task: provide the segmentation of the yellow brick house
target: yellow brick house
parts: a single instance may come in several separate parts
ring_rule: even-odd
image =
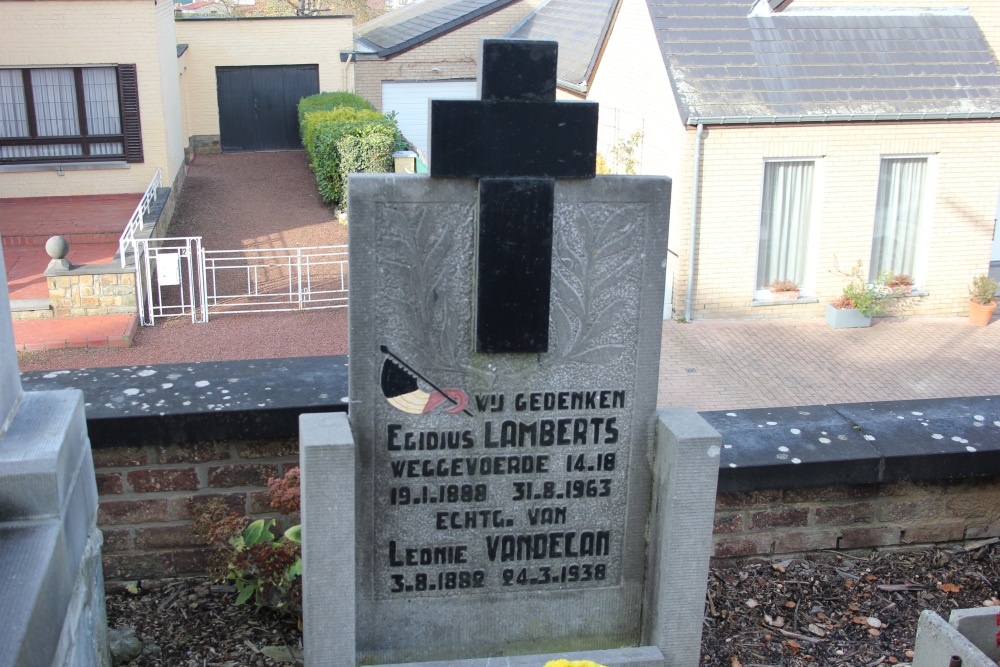
[[[183,178],[186,149],[220,150],[227,118],[234,133],[231,145],[237,150],[299,149],[295,106],[302,95],[353,88],[352,71],[338,57],[352,42],[351,16],[174,20],[173,4],[165,0],[0,0],[0,21],[7,28],[0,42],[0,199],[143,193],[159,168],[163,185],[176,190]],[[255,143],[260,129],[280,126],[282,134]],[[259,94],[268,85],[278,91],[271,100]],[[239,129],[250,135],[249,141],[235,134]]]
[[[165,0],[0,0],[0,22],[5,27],[0,44],[0,197],[13,198],[143,193],[158,168],[162,169],[164,185],[170,186],[182,172],[184,155],[172,2]]]
[[[562,90],[601,103],[599,149],[619,171],[633,161],[635,173],[672,176],[673,188],[667,262],[668,296],[665,317],[741,319],[819,317],[841,290],[845,280],[834,272],[860,260],[870,276],[886,271],[913,275],[916,295],[898,300],[898,313],[955,316],[966,313],[971,276],[988,271],[1000,188],[1000,73],[996,64],[1000,37],[1000,6],[992,0],[622,0],[606,5],[610,29],[588,48],[592,70],[578,68],[575,80],[560,73]],[[571,18],[577,6],[594,7],[583,0],[549,0],[512,35],[557,38],[561,52],[579,39]],[[802,291],[797,302],[777,302],[769,292],[772,279],[796,280]]]

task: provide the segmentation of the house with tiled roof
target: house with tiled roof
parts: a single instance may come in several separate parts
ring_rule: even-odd
[[[540,0],[422,0],[401,7],[354,28],[355,48],[340,55],[345,63],[354,63],[355,92],[372,102],[381,112],[395,112],[403,133],[417,149],[427,156],[428,99],[475,99],[480,39],[503,36],[539,4]]]
[[[615,169],[671,176],[673,181],[667,274],[670,297],[667,314],[689,319],[805,317],[822,316],[827,304],[841,293],[845,280],[836,272],[860,261],[868,274],[907,273],[916,280],[913,296],[896,300],[894,311],[914,315],[962,315],[967,309],[969,279],[989,269],[1000,182],[1000,76],[997,63],[1000,5],[992,1],[901,0],[619,0],[604,41],[586,49],[596,62],[580,93],[601,104],[599,149]],[[546,25],[544,14],[572,16],[575,6],[589,12],[591,0],[550,0],[515,34],[529,36],[548,34],[576,49],[580,42],[573,18]],[[788,302],[773,299],[769,287],[774,279],[792,279],[801,287],[800,299]]]
[[[614,21],[619,4],[618,0],[575,0],[564,2],[550,0],[539,6],[507,33],[506,37],[514,39],[543,40],[557,41],[559,45],[557,69],[557,97],[564,99],[584,99],[596,70],[597,63]]]

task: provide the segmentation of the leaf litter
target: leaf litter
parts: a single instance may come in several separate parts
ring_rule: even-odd
[[[848,666],[852,667],[905,666],[912,662],[917,619],[924,609],[936,610],[946,620],[953,609],[1000,605],[1000,545],[994,539],[967,546],[873,552],[868,554],[820,552],[778,563],[762,560],[736,561],[731,567],[710,569],[701,648],[703,665],[757,667]]]
[[[701,646],[702,664],[721,667],[886,666],[904,667],[911,662],[917,619],[923,609],[933,609],[947,619],[952,609],[1000,605],[1000,542],[989,539],[976,545],[856,554],[820,552],[775,563],[758,559],[710,569]],[[210,584],[202,578],[110,584],[107,596],[109,628],[133,627],[147,649],[129,665],[137,667],[233,667],[301,664],[301,632],[295,620],[266,610],[256,613],[252,605],[233,606],[234,588]]]

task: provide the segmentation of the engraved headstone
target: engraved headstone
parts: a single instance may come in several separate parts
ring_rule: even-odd
[[[357,175],[350,178],[350,433],[340,417],[302,417],[305,648],[307,665],[378,664],[582,652],[608,665],[655,665],[696,654],[710,542],[718,450],[717,435],[694,415],[679,410],[671,428],[655,410],[670,186],[668,178],[592,177],[595,148],[590,131],[559,135],[566,125],[597,115],[593,104],[554,103],[554,44],[485,41],[480,100],[458,107],[432,102],[433,176]],[[501,191],[551,191],[551,206],[511,204],[492,186],[502,179]],[[565,172],[542,166],[554,150],[557,162],[589,155],[586,167]],[[475,150],[506,153],[508,157],[471,154],[455,162],[454,153],[482,135],[492,138]],[[354,590],[353,608],[325,591],[331,586]],[[490,79],[509,57],[524,74]],[[353,514],[345,509],[344,475],[352,473]],[[533,263],[528,282],[518,275],[521,254]],[[545,155],[537,158],[520,140],[530,134]],[[340,535],[355,534],[354,553],[346,553]],[[664,617],[668,599],[686,618]],[[339,613],[337,625],[323,619]],[[672,654],[671,641],[685,646]],[[517,124],[536,123],[530,132]]]

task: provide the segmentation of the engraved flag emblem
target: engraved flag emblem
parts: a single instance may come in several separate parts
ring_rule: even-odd
[[[473,416],[466,408],[468,401],[466,393],[459,389],[441,389],[411,366],[396,355],[383,345],[380,349],[386,356],[382,366],[380,383],[383,394],[390,405],[401,411],[411,414],[425,414],[445,403],[451,404],[444,410],[451,414],[462,412]],[[418,380],[428,385],[434,391],[428,392],[420,388]]]

